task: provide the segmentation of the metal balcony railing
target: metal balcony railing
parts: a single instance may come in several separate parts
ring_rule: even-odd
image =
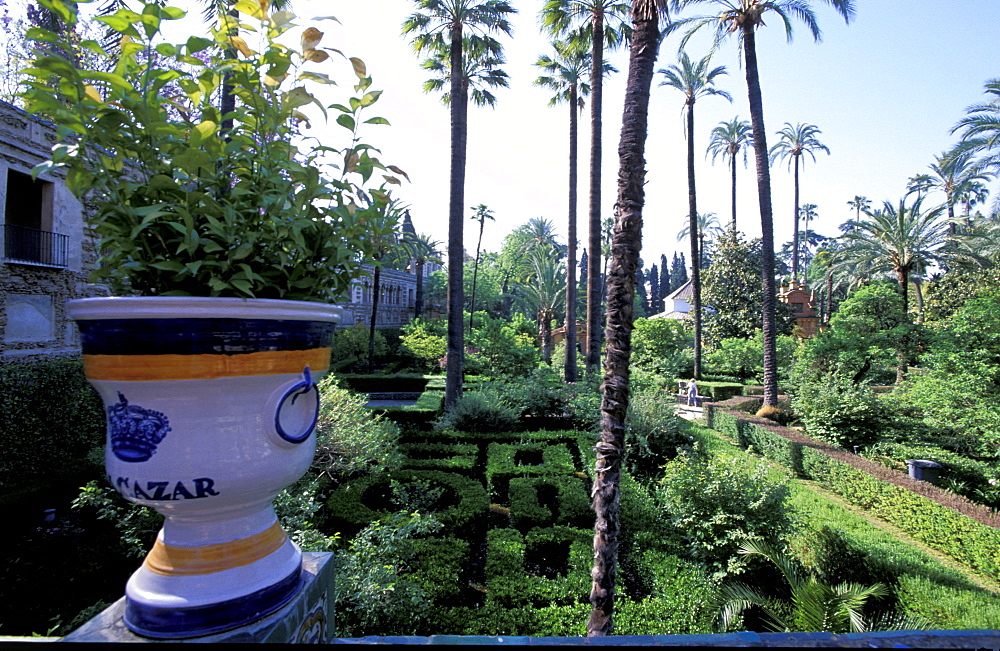
[[[17,263],[34,264],[57,267],[66,267],[68,263],[68,254],[69,236],[12,224],[4,224],[4,261]]]

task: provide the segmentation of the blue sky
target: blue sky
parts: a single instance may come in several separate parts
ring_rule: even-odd
[[[802,174],[802,201],[819,205],[815,231],[835,236],[838,224],[851,216],[846,202],[859,193],[876,203],[901,198],[908,177],[923,172],[936,156],[957,140],[948,133],[970,103],[981,101],[984,81],[1000,75],[997,65],[1000,4],[995,0],[954,0],[944,3],[927,0],[858,0],[856,20],[849,26],[826,4],[813,1],[824,35],[817,45],[800,23],[788,44],[780,24],[773,21],[758,35],[758,54],[769,147],[785,122],[816,124],[831,153],[808,162]],[[564,234],[567,211],[568,108],[547,108],[548,92],[531,86],[539,71],[531,64],[551,48],[536,26],[541,0],[515,0],[514,38],[503,38],[512,88],[498,90],[498,108],[470,108],[466,207],[484,203],[493,208],[498,222],[487,224],[483,247],[496,251],[505,233],[533,216],[551,219]],[[334,14],[343,24],[327,23],[328,44],[364,60],[383,96],[375,108],[394,125],[371,130],[369,140],[382,149],[384,159],[407,170],[412,181],[396,192],[410,206],[417,229],[447,239],[449,148],[448,113],[437,96],[424,95],[420,86],[427,76],[400,33],[400,24],[413,8],[411,0],[338,1],[316,8],[317,15]],[[675,240],[686,212],[686,181],[680,92],[656,87],[662,76],[654,78],[647,146],[647,186],[643,254],[647,265],[688,245]],[[732,40],[717,53],[712,63],[727,66],[730,73],[716,84],[732,94],[734,103],[710,96],[696,104],[696,140],[699,210],[729,219],[729,172],[719,159],[714,168],[702,156],[712,127],[737,115],[748,120],[745,78]],[[604,109],[603,216],[610,216],[616,195],[617,151],[628,53],[623,51],[608,55],[620,72],[606,81]],[[791,238],[793,208],[791,174],[782,163],[771,169],[777,245]],[[756,237],[760,233],[752,157],[738,184],[739,228]],[[581,115],[579,208],[580,238],[586,238],[589,144],[589,108]],[[675,63],[679,36],[665,41],[656,69]],[[708,39],[693,39],[687,49],[693,59],[708,53]],[[304,19],[314,9],[300,0],[293,4]],[[466,228],[467,248],[475,248],[475,229]]]

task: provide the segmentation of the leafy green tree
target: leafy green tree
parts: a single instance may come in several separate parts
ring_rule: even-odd
[[[713,165],[717,156],[721,155],[724,161],[729,160],[731,175],[731,197],[732,215],[731,230],[736,231],[737,202],[736,197],[736,166],[739,153],[743,152],[743,162],[745,167],[747,160],[747,151],[753,148],[752,129],[749,122],[742,120],[738,116],[729,122],[722,122],[712,130],[706,154],[711,154]]]
[[[604,50],[617,48],[628,37],[627,16],[630,3],[619,0],[547,0],[541,11],[542,26],[552,35],[558,37],[569,36],[571,32],[581,40],[590,39],[591,132],[588,290],[586,362],[588,373],[594,372],[599,364],[600,353],[602,286],[600,282],[601,222],[601,173],[603,126],[602,118],[603,106]]]
[[[474,328],[475,300],[476,286],[479,266],[481,245],[482,237],[486,220],[495,221],[492,211],[484,204],[480,204],[472,208],[474,214],[469,218],[479,223],[479,232],[474,263],[473,281],[470,304],[470,323],[469,327],[470,331]]]
[[[717,349],[711,352],[708,357],[708,365],[713,372],[736,377],[742,381],[760,383],[763,377],[763,340],[761,331],[757,331],[753,338],[727,338],[720,341]],[[778,355],[780,376],[783,381],[787,379],[797,345],[796,337],[788,335],[779,335],[776,348]]]
[[[805,24],[816,42],[820,39],[820,30],[810,2],[805,0],[676,0],[679,8],[704,5],[719,8],[719,12],[713,15],[688,18],[678,22],[678,26],[691,25],[684,41],[695,31],[704,27],[714,30],[716,46],[730,36],[735,34],[742,48],[750,109],[757,175],[758,196],[760,205],[762,240],[762,278],[764,294],[763,315],[765,381],[764,386],[764,404],[770,406],[777,406],[777,364],[775,347],[777,334],[776,314],[777,296],[774,273],[774,243],[770,175],[756,47],[756,30],[765,25],[765,15],[774,14],[780,18],[789,41],[792,35],[792,17],[797,18]],[[824,0],[849,23],[855,12],[853,0]]]
[[[657,71],[665,78],[659,85],[673,88],[684,94],[685,136],[687,143],[688,231],[692,261],[693,310],[694,332],[694,377],[700,379],[701,375],[702,340],[702,291],[700,274],[703,258],[702,248],[704,235],[700,229],[699,220],[708,216],[699,214],[697,210],[694,151],[694,108],[698,98],[708,96],[720,96],[732,102],[731,96],[725,91],[715,87],[715,78],[727,74],[725,66],[719,66],[710,69],[711,53],[694,64],[686,52],[682,50],[678,56],[678,64]]]
[[[646,370],[668,378],[678,377],[681,372],[686,370],[691,359],[685,357],[689,352],[691,341],[690,333],[686,331],[682,322],[677,320],[660,318],[637,318],[632,335],[632,365],[636,368]]]
[[[762,610],[766,618],[766,624],[770,630],[781,632],[829,632],[833,633],[864,632],[872,629],[863,616],[863,609],[868,599],[890,595],[889,589],[879,583],[867,586],[847,582],[832,587],[810,574],[803,573],[790,556],[780,552],[771,544],[758,540],[748,540],[741,543],[739,550],[740,555],[761,555],[778,568],[788,586],[789,593],[786,599],[776,599],[768,596],[759,588],[740,583],[725,584],[721,594],[726,601],[720,615],[721,629],[728,630],[737,616],[754,606]]]
[[[612,634],[618,559],[619,529],[620,478],[624,444],[624,431],[629,401],[629,369],[635,290],[635,271],[639,266],[642,214],[644,204],[645,154],[650,89],[660,34],[659,19],[661,11],[665,11],[665,0],[634,0],[631,12],[632,32],[620,143],[619,187],[607,292],[607,339],[602,392],[600,440],[595,447],[596,462],[592,495],[592,506],[595,513],[594,560],[590,600],[592,608],[587,627],[588,638]],[[601,60],[595,52],[594,61]]]
[[[704,273],[705,304],[710,310],[706,315],[706,339],[710,346],[717,346],[721,340],[729,338],[752,338],[757,330],[763,329],[761,306],[765,298],[765,291],[761,279],[761,267],[762,246],[759,238],[746,243],[741,233],[725,232],[712,246],[712,264]],[[790,334],[795,322],[790,310],[783,302],[778,309],[780,317],[776,322],[781,334]]]
[[[445,331],[440,322],[431,322],[416,318],[403,326],[403,333],[401,339],[401,347],[402,351],[416,360],[423,370],[428,371],[439,370],[441,361],[446,353],[446,344]]]
[[[904,312],[908,312],[908,288],[912,273],[920,274],[930,265],[940,260],[939,251],[946,242],[948,234],[947,226],[939,220],[942,207],[924,211],[918,198],[910,207],[903,198],[896,206],[886,201],[882,210],[870,212],[858,225],[856,229],[842,236],[843,248],[840,255],[868,273],[888,272],[895,275]],[[902,382],[909,360],[901,347],[896,383]]]
[[[469,79],[462,74],[466,71],[466,42],[474,57],[502,59],[502,46],[492,35],[499,32],[510,35],[512,29],[508,17],[516,11],[507,0],[413,0],[417,10],[403,23],[403,34],[413,35],[412,46],[417,53],[430,55],[432,61],[443,52],[448,51],[449,99],[451,127],[451,165],[449,191],[448,285],[448,362],[446,386],[446,405],[452,406],[461,394],[463,378],[464,335],[463,328],[463,272],[465,184]],[[466,39],[466,29],[471,33]]]

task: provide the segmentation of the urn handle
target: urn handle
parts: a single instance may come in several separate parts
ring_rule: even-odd
[[[275,415],[275,427],[278,434],[284,440],[294,444],[302,443],[307,439],[314,429],[318,419],[320,403],[319,389],[312,378],[308,365],[303,372],[303,380],[294,385],[284,394],[279,402]],[[285,428],[294,429],[299,429],[306,425],[301,433],[290,432]]]

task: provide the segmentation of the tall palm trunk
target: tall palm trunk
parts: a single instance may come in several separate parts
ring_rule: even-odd
[[[587,628],[588,637],[612,634],[619,536],[620,476],[624,442],[625,420],[629,399],[629,368],[636,273],[641,245],[642,212],[644,201],[644,153],[647,130],[649,95],[659,36],[655,7],[650,15],[640,15],[638,3],[633,8],[633,38],[630,47],[630,61],[619,150],[620,163],[617,223],[612,243],[612,260],[608,293],[608,317],[606,353],[601,412],[601,438],[595,447],[596,461],[592,498],[595,520],[593,583],[590,598],[592,609]]]
[[[799,257],[799,206],[800,202],[799,187],[799,168],[800,154],[794,154],[794,191],[793,244],[792,277],[793,281],[797,281],[798,277]]]
[[[694,97],[688,99],[686,120],[687,130],[687,166],[688,188],[689,218],[689,236],[691,248],[692,272],[691,276],[693,293],[694,339],[694,377],[701,380],[702,317],[700,269],[702,261],[701,256],[701,234],[698,229],[694,155]]]
[[[377,263],[374,267],[373,278],[373,288],[371,316],[369,330],[368,353],[368,373],[374,372],[374,349],[375,335],[380,289],[380,280],[381,268]]]
[[[731,198],[732,220],[732,233],[734,237],[737,230],[737,203],[736,199],[737,195],[736,188],[736,156],[738,152],[731,152]]]
[[[909,337],[908,336],[897,342],[898,347],[897,354],[897,369],[896,384],[899,385],[904,381],[909,362],[908,356],[906,351]],[[903,314],[908,320],[908,293],[909,275],[910,269],[905,267],[898,267],[895,269],[897,276],[897,281],[903,308]]]
[[[829,325],[832,311],[833,278],[833,272],[831,271],[827,273],[826,284],[826,311],[824,315],[824,325]]]
[[[476,255],[474,265],[474,275],[470,303],[470,322],[469,327],[471,332],[474,327],[475,299],[478,273],[478,267],[480,259],[481,242],[485,223],[485,217],[481,217],[480,222],[479,237],[477,243]]]
[[[776,324],[775,316],[776,300],[773,219],[768,154],[755,46],[755,30],[752,24],[748,23],[743,26],[744,59],[755,151],[755,157],[762,236],[762,283],[764,292],[762,304],[764,387],[764,405],[777,406],[778,387],[777,383]]]
[[[576,258],[577,252],[577,190],[578,108],[578,89],[575,83],[570,86],[569,177],[568,239],[567,258],[567,280],[566,303],[564,382],[577,382],[577,330],[576,326],[577,316]]]
[[[600,336],[603,284],[600,280],[601,242],[601,184],[602,136],[603,74],[603,59],[604,39],[603,14],[599,6],[594,9],[592,25],[593,32],[591,66],[591,146],[590,159],[589,252],[587,320],[587,349],[586,366],[588,374],[596,373],[600,362]]]
[[[464,304],[463,274],[464,268],[463,229],[464,223],[463,216],[467,134],[467,89],[462,81],[462,23],[454,22],[451,29],[450,74],[451,159],[450,180],[448,263],[448,308],[446,382],[445,407],[451,407],[457,402],[462,393],[464,352],[463,310]]]
[[[551,320],[552,316],[551,310],[547,309],[543,309],[538,312],[539,328],[539,335],[542,358],[543,362],[547,365],[551,365],[552,350],[553,346]]]
[[[414,318],[420,318],[423,308],[424,297],[423,284],[423,278],[425,261],[422,257],[418,257],[415,262],[416,280],[414,312]]]

